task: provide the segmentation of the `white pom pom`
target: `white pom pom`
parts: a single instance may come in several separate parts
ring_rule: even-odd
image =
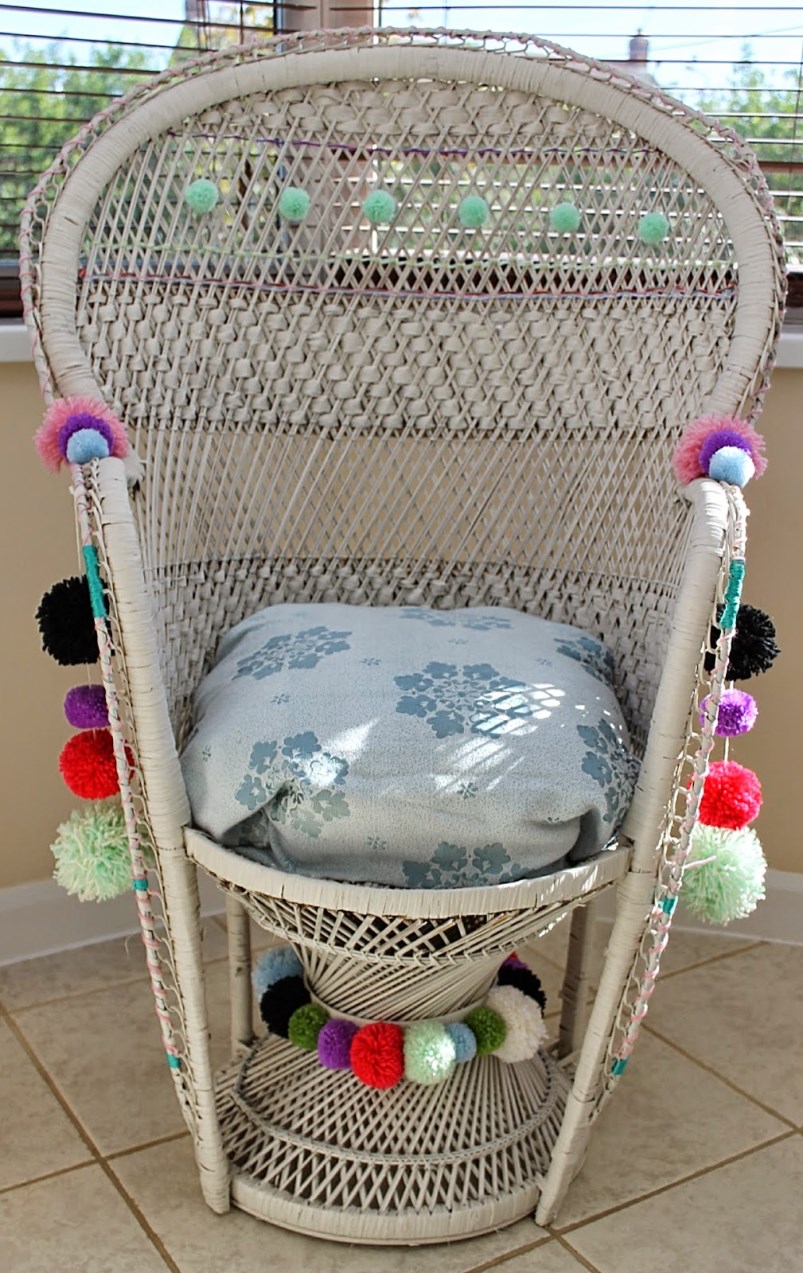
[[[486,997],[486,1006],[496,1011],[503,1020],[507,1031],[504,1043],[492,1054],[500,1060],[509,1063],[516,1063],[533,1057],[548,1038],[548,1031],[543,1019],[540,1007],[537,1002],[512,985],[493,986]]]

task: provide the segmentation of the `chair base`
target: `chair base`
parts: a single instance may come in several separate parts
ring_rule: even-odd
[[[300,1233],[351,1243],[413,1245],[469,1238],[510,1224],[533,1212],[558,1133],[571,1077],[547,1052],[513,1066],[485,1056],[459,1066],[447,1082],[431,1088],[404,1082],[388,1092],[365,1087],[351,1073],[330,1071],[286,1041],[270,1037],[255,1044],[243,1059],[220,1075],[218,1107],[225,1148],[233,1168],[232,1203],[256,1216]]]

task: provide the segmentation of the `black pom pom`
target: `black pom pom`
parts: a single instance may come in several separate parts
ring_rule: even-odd
[[[547,999],[538,976],[527,968],[521,968],[505,964],[500,968],[497,978],[497,985],[511,985],[538,1003],[543,1013],[546,1009]]]
[[[270,1033],[284,1038],[288,1037],[289,1020],[296,1009],[311,1001],[303,977],[289,976],[279,980],[269,987],[262,996],[260,1002],[260,1014]]]
[[[772,666],[780,651],[776,641],[776,632],[773,622],[765,612],[748,604],[742,604],[738,611],[734,636],[732,642],[727,674],[727,680],[746,680],[767,670]],[[705,660],[705,669],[710,672],[714,667],[714,656],[710,651]],[[719,639],[719,629],[712,628],[712,645]],[[721,606],[718,611],[718,618],[723,610]]]
[[[98,658],[98,648],[87,580],[83,577],[72,577],[56,583],[43,597],[36,613],[36,618],[42,638],[43,649],[62,665],[94,664]]]

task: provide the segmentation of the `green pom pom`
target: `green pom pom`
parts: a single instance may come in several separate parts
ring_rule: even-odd
[[[210,179],[202,178],[191,183],[187,188],[184,195],[184,200],[193,213],[201,215],[210,212],[216,205],[219,199],[219,193],[217,185]]]
[[[362,205],[363,214],[369,222],[376,225],[390,222],[394,218],[397,208],[396,201],[390,193],[384,190],[376,190],[367,196]]]
[[[288,186],[281,193],[278,203],[278,209],[281,216],[290,223],[299,223],[305,218],[309,210],[311,200],[309,195],[304,189]]]
[[[458,218],[463,227],[469,229],[476,229],[485,225],[490,216],[490,208],[486,200],[478,195],[469,195],[460,202],[458,209]]]
[[[444,1081],[454,1070],[456,1062],[456,1051],[454,1042],[443,1026],[439,1022],[425,1021],[406,1027],[404,1035],[404,1053],[405,1077],[410,1081],[425,1085],[433,1085]]]
[[[748,916],[765,895],[764,883],[767,864],[758,838],[752,829],[729,830],[698,824],[692,835],[691,850],[683,876],[682,899],[690,911],[707,922],[723,925]],[[695,862],[706,863],[694,867]]]
[[[557,205],[550,211],[549,218],[550,229],[561,234],[574,233],[580,228],[581,216],[579,209],[573,204],[569,202],[564,202]]]
[[[56,839],[51,847],[56,861],[54,877],[59,884],[82,901],[103,901],[116,897],[128,891],[132,886],[131,865],[124,817],[119,800],[114,799],[107,801],[97,801],[73,812],[68,821],[59,826]]]
[[[648,245],[655,245],[661,242],[667,237],[670,227],[667,219],[661,212],[652,212],[643,216],[639,223],[639,236],[642,242]]]
[[[467,1014],[464,1022],[473,1032],[477,1041],[477,1055],[491,1054],[504,1043],[507,1032],[504,1021],[500,1015],[492,1009],[482,1006]]]
[[[290,1042],[301,1049],[308,1051],[316,1051],[318,1035],[329,1019],[329,1014],[319,1005],[311,1002],[303,1005],[295,1010],[290,1017],[288,1027],[288,1037]]]

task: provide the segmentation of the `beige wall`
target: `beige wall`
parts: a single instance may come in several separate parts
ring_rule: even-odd
[[[61,713],[64,692],[81,680],[81,669],[62,669],[41,652],[33,615],[43,592],[60,577],[77,572],[71,503],[65,478],[44,473],[30,440],[41,413],[36,379],[31,364],[0,364],[0,409],[4,418],[6,491],[2,505],[5,612],[0,668],[0,692],[5,724],[2,746],[4,834],[0,860],[0,887],[48,877],[53,867],[48,847],[58,824],[78,802],[63,786],[57,768],[58,752],[71,731]],[[758,828],[772,868],[803,872],[797,803],[803,783],[796,766],[803,749],[796,726],[803,718],[803,681],[797,668],[796,636],[803,626],[803,601],[798,553],[803,536],[801,484],[803,469],[803,372],[777,371],[761,426],[769,441],[770,465],[767,476],[748,491],[753,512],[745,600],[768,610],[775,617],[785,655],[772,672],[754,683],[761,714],[752,735],[738,743],[734,757],[757,770],[765,787],[766,803]]]

